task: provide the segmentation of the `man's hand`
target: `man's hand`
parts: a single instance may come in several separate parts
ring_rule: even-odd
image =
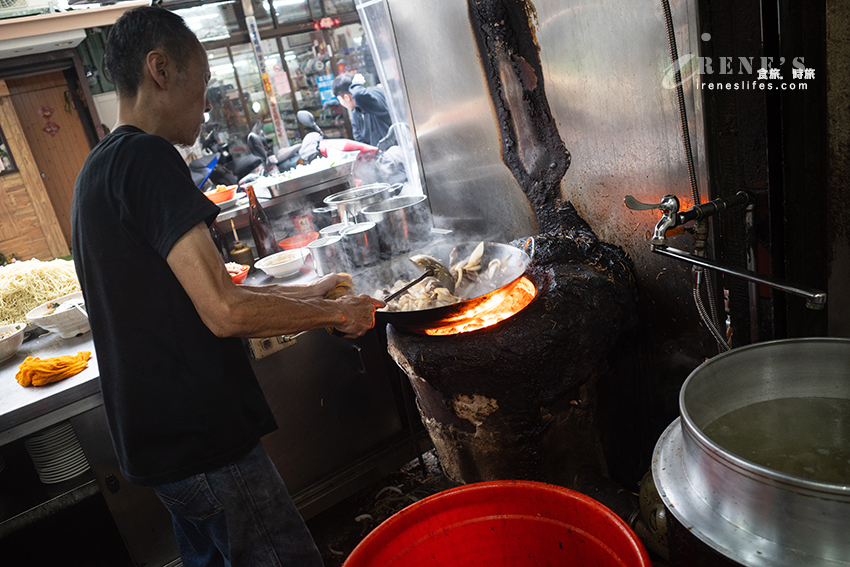
[[[313,298],[322,298],[326,296],[328,292],[340,283],[346,282],[352,285],[352,281],[350,275],[346,273],[333,273],[322,277],[311,285],[310,295],[306,297]]]
[[[338,305],[341,309],[344,316],[344,323],[336,325],[336,329],[343,333],[346,338],[356,338],[363,335],[374,326],[375,320],[374,313],[376,309],[386,306],[384,302],[373,298],[365,294],[359,295],[347,295],[335,300]]]
[[[356,73],[352,79],[351,84],[356,84],[363,85],[365,84],[365,80],[364,76],[360,73]]]

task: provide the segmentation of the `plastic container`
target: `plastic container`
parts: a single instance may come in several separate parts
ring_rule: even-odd
[[[239,271],[235,273],[229,271],[233,282],[238,285],[244,283],[247,277],[247,275],[250,269],[250,265],[239,265]]]
[[[527,481],[493,481],[467,485],[435,494],[411,505],[385,520],[358,545],[344,563],[344,567],[520,567],[547,565],[563,567],[652,567],[644,546],[626,523],[602,504],[582,494],[559,486]]]
[[[236,185],[231,185],[222,190],[215,189],[204,193],[213,203],[220,204],[233,199],[238,186]]]
[[[291,250],[301,248],[306,246],[311,242],[317,240],[320,236],[320,232],[311,232],[307,233],[300,233],[277,242],[281,249],[286,250]]]

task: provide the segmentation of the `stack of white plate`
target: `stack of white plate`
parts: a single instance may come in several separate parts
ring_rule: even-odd
[[[69,422],[64,422],[33,435],[25,440],[24,444],[30,456],[41,481],[46,484],[59,483],[74,477],[89,469],[89,464],[73,429]]]

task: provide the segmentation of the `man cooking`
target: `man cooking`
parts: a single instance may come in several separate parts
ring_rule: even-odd
[[[180,17],[162,8],[144,7],[129,11],[116,22],[109,35],[104,63],[119,96],[118,125],[91,153],[77,179],[72,210],[73,251],[97,352],[105,410],[122,473],[133,483],[151,486],[171,513],[183,564],[189,567],[213,565],[254,566],[265,565],[322,566],[320,555],[280,476],[258,440],[277,426],[252,370],[240,337],[265,337],[333,326],[348,337],[359,337],[374,325],[374,311],[384,303],[363,295],[324,301],[324,294],[349,277],[335,273],[306,286],[234,286],[207,230],[220,210],[198,190],[174,145],[193,145],[210,106],[205,92],[210,78],[207,55]]]

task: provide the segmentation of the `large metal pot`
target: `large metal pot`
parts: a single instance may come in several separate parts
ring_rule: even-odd
[[[367,206],[387,199],[392,193],[402,189],[401,185],[394,186],[384,183],[375,183],[341,191],[328,196],[324,200],[324,204],[338,207],[340,222],[345,224],[358,222],[360,211]]]
[[[341,230],[340,234],[343,238],[344,246],[345,250],[354,267],[363,267],[373,265],[380,260],[380,248],[378,231],[374,222],[363,222],[348,225]]]
[[[823,443],[847,450],[850,395],[850,339],[809,338],[775,341],[739,348],[713,358],[696,369],[685,382],[680,393],[681,417],[672,423],[657,442],[651,470],[665,507],[688,532],[718,553],[742,565],[772,567],[850,565],[850,474],[844,483],[819,480],[818,474],[809,479],[753,462],[752,451],[736,449],[736,455],[727,448],[733,438],[718,444],[720,433],[705,434],[713,429],[712,422],[734,411],[748,411],[751,415],[738,429],[732,424],[730,434],[746,433],[766,416],[765,406],[778,403],[804,407],[834,403],[846,412],[827,416],[823,411],[801,424],[794,423],[803,411],[785,411],[754,445],[757,450],[770,443],[781,449],[815,428],[822,429],[809,444],[811,450],[791,457],[813,459],[812,466],[801,470],[814,471],[831,452]],[[774,466],[786,470],[790,465],[783,462]],[[839,466],[838,477],[848,473]],[[676,551],[671,544],[671,562]]]
[[[367,206],[362,209],[362,213],[368,220],[376,223],[379,233],[382,252],[391,255],[406,252],[411,249],[411,242],[423,241],[429,237],[433,223],[429,205],[425,194],[415,196],[396,196]]]
[[[335,235],[321,238],[309,243],[307,247],[311,253],[317,275],[321,276],[333,273],[349,271],[351,265],[347,255],[340,235]]]

